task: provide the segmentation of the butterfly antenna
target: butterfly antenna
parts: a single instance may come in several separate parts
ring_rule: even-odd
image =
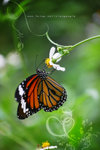
[[[55,69],[52,69],[50,73],[51,76],[55,71]]]
[[[45,59],[44,58],[36,68],[36,71],[38,69],[40,65],[44,63]]]
[[[38,55],[36,55],[35,62],[35,69],[37,69],[37,59]]]

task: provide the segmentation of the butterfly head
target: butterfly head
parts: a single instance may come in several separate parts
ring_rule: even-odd
[[[37,69],[37,74],[41,79],[45,80],[48,74],[43,68],[43,70]]]

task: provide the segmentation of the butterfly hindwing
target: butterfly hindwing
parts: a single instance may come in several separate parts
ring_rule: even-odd
[[[62,107],[62,104],[66,101],[67,97],[66,90],[53,79],[49,77],[47,77],[45,81],[44,79],[41,83],[40,85],[39,83],[39,88],[38,92],[40,103],[42,104],[44,111],[50,111],[50,112],[54,110],[57,110],[61,105]]]

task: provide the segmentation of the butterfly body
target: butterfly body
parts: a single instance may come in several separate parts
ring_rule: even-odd
[[[67,97],[66,90],[53,79],[47,75],[49,74],[44,70],[43,71],[38,69],[37,68],[37,73],[32,75],[24,80],[24,81],[20,83],[16,90],[15,94],[15,98],[18,103],[19,103],[17,113],[18,118],[20,119],[24,119],[33,114],[37,112],[42,109],[47,112],[50,112],[56,110],[66,101]]]

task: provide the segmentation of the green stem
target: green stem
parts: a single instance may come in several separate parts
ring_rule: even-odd
[[[65,50],[65,51],[60,57],[55,60],[56,63],[57,59],[61,58],[63,56],[68,54],[70,50],[71,52],[73,49],[74,48],[84,43],[94,39],[100,38],[100,35],[93,36],[84,40],[81,41],[73,45],[66,46],[62,45],[59,44],[54,42],[55,41],[52,41],[48,34],[48,32],[46,32],[46,36],[49,41],[54,45],[58,47],[60,47],[61,51]]]
[[[70,51],[77,46],[78,46],[84,43],[97,38],[100,38],[100,35],[96,35],[98,36],[93,36],[84,40],[81,41],[72,46],[71,50],[70,48],[69,51]]]
[[[73,47],[71,46],[67,46],[61,45],[55,42],[49,37],[48,32],[46,32],[46,36],[49,41],[54,45],[58,47],[62,47],[66,49],[70,47]]]
[[[66,46],[58,44],[59,43],[55,43],[49,36],[47,31],[46,33],[46,36],[49,41],[54,45],[58,47],[60,47],[64,49],[64,48],[67,49],[68,47],[69,51],[70,51],[77,46],[78,46],[88,41],[98,38],[100,38],[100,35],[93,36],[84,40],[81,41],[73,45]]]
[[[64,45],[60,45],[51,40],[51,39],[48,34],[48,32],[46,32],[46,36],[47,38],[53,45],[58,46],[58,45],[62,47]]]

